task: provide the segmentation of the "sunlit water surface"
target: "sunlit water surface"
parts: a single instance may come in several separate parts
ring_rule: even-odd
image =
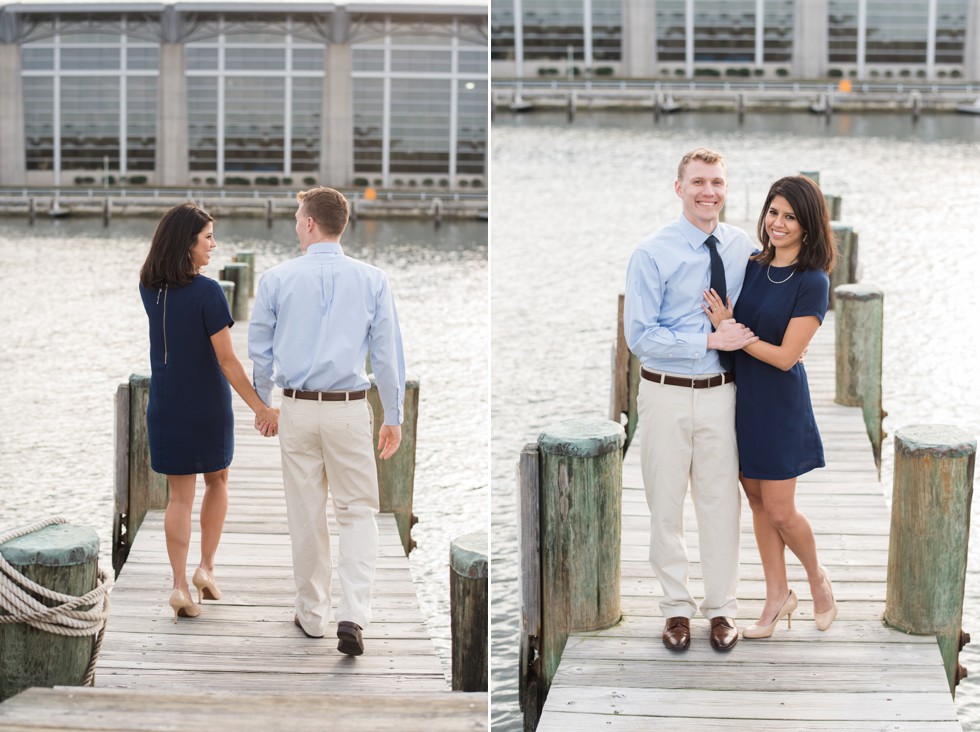
[[[642,237],[679,216],[680,206],[672,187],[680,155],[701,144],[724,152],[729,165],[729,222],[755,221],[772,180],[804,170],[820,171],[825,191],[843,196],[842,222],[853,226],[860,235],[861,282],[879,285],[885,293],[883,393],[887,433],[915,423],[949,423],[980,434],[980,382],[974,373],[980,358],[980,330],[976,307],[978,222],[980,214],[980,118],[952,115],[923,117],[915,126],[906,115],[838,115],[830,120],[804,114],[748,115],[740,127],[733,115],[685,114],[664,118],[656,125],[648,114],[581,113],[572,125],[560,114],[534,114],[520,118],[499,114],[492,129],[491,307],[492,411],[492,722],[495,732],[521,730],[517,696],[518,600],[515,466],[523,443],[534,441],[543,426],[574,417],[606,417],[609,402],[611,345],[615,336],[616,298],[623,289],[628,258]],[[980,727],[980,643],[973,643],[960,656],[972,675],[958,687],[956,705],[965,729]],[[963,626],[966,631],[980,631],[980,541],[974,540],[970,552]],[[889,436],[883,448],[882,484],[890,494],[894,444]]]
[[[39,220],[33,227],[12,218],[0,221],[0,426],[0,529],[31,523],[51,514],[97,529],[105,556],[111,545],[113,501],[113,400],[116,389],[132,373],[149,373],[147,322],[137,290],[138,276],[156,220],[116,218],[106,230],[99,220]],[[450,663],[448,563],[450,541],[461,534],[488,529],[488,513],[487,226],[480,223],[447,223],[436,231],[429,222],[360,220],[343,238],[345,253],[385,269],[395,295],[405,347],[408,377],[421,380],[414,509],[421,522],[412,531],[418,543],[410,562],[424,613],[448,678]],[[236,251],[255,250],[258,273],[299,253],[292,220],[276,221],[271,230],[261,221],[219,219],[214,227],[218,246],[205,273],[215,277]]]

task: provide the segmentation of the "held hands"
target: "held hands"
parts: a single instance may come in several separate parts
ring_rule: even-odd
[[[758,341],[759,339],[751,330],[732,319],[721,320],[715,331],[707,335],[707,348],[712,349],[730,351],[738,350]]]
[[[394,455],[400,445],[401,439],[401,429],[400,425],[381,425],[379,432],[378,448],[380,451],[380,459],[387,459]]]
[[[733,318],[733,309],[730,296],[727,300],[727,305],[723,303],[717,293],[714,289],[704,290],[704,298],[706,304],[702,304],[702,309],[711,321],[714,328],[717,329],[722,321]]]
[[[278,423],[280,411],[278,408],[265,407],[256,413],[254,425],[257,430],[265,437],[271,437],[278,435]]]

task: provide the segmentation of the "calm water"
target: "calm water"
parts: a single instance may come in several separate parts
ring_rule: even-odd
[[[133,372],[149,373],[147,322],[137,291],[138,276],[156,221],[118,218],[105,230],[99,220],[40,221],[33,227],[11,219],[0,219],[0,395],[0,517],[0,529],[30,523],[48,515],[60,515],[98,530],[104,550],[111,548],[113,497],[113,398],[117,387]],[[346,253],[382,267],[389,275],[401,321],[408,375],[421,380],[414,510],[421,520],[412,533],[419,543],[410,560],[422,606],[447,673],[450,667],[448,560],[450,541],[459,535],[488,528],[488,382],[486,374],[488,326],[486,224],[446,223],[438,231],[424,223],[361,220],[343,239]],[[277,221],[271,230],[263,222],[220,220],[214,225],[218,247],[206,272],[214,277],[237,250],[255,250],[259,273],[299,252],[291,220]]]
[[[623,290],[627,260],[643,236],[680,215],[672,184],[680,155],[701,144],[725,152],[730,170],[728,221],[755,220],[772,180],[802,170],[819,170],[826,191],[843,196],[842,220],[860,232],[861,281],[878,285],[885,292],[884,401],[887,433],[915,423],[949,423],[980,434],[980,384],[974,372],[980,356],[974,289],[980,276],[975,257],[980,230],[980,118],[953,115],[922,118],[916,126],[904,115],[835,116],[829,124],[808,115],[748,115],[740,128],[733,115],[676,115],[655,126],[649,114],[581,113],[572,126],[559,114],[534,114],[519,119],[499,114],[492,130],[492,295],[491,299],[493,570],[492,647],[493,729],[500,732],[521,730],[517,696],[518,613],[515,466],[521,447],[549,423],[577,417],[605,417],[608,412],[610,349],[615,333],[617,294]],[[960,656],[972,675],[958,687],[957,708],[965,729],[980,729],[980,642],[973,643]],[[980,631],[980,539],[975,538],[970,553],[963,626],[966,631]],[[890,494],[893,444],[890,437],[884,446],[883,485]]]

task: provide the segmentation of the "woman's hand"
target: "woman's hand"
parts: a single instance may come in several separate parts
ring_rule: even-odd
[[[278,408],[264,407],[259,410],[256,414],[255,421],[255,427],[264,437],[271,437],[278,434],[278,423],[280,411]]]
[[[717,329],[721,322],[733,318],[732,300],[728,297],[727,306],[723,303],[714,288],[704,291],[704,298],[706,304],[702,304],[702,308],[711,321],[714,328]]]

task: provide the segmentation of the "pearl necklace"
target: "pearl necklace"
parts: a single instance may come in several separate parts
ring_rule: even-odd
[[[784,279],[779,281],[773,280],[770,273],[771,267],[771,262],[767,268],[767,277],[771,283],[776,284],[781,284],[787,282],[795,274],[795,270],[791,271],[790,275]]]

